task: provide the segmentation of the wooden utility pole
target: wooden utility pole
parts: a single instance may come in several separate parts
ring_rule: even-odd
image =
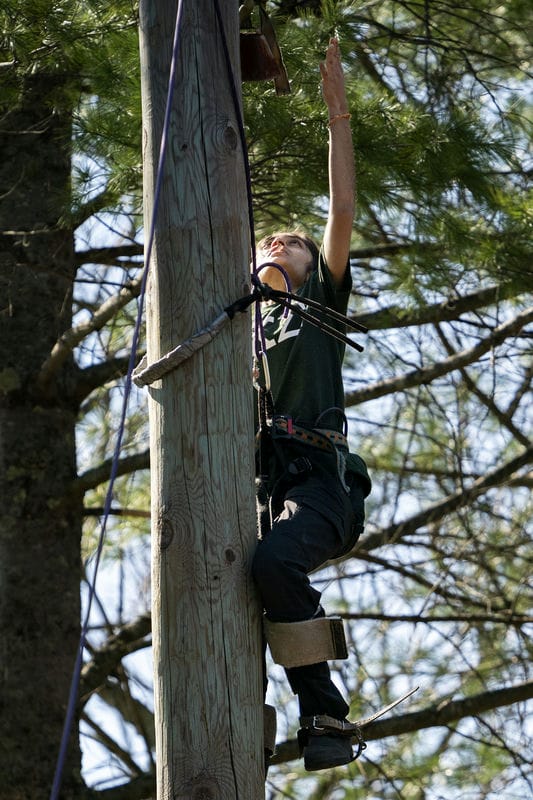
[[[253,493],[253,403],[251,385],[251,317],[241,314],[211,343],[148,389],[151,439],[153,625],[158,796],[159,800],[255,800],[264,797],[260,616],[249,568],[255,544],[255,517]],[[226,305],[249,292],[249,238],[243,158],[214,0],[184,1],[177,74],[169,133],[169,143],[146,300],[148,364],[156,360],[214,319]],[[177,4],[168,0],[141,0],[140,16],[145,188],[145,230],[149,231]],[[238,47],[238,3],[219,3],[238,88],[240,83]]]

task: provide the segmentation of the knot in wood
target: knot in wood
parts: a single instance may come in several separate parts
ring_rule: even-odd
[[[235,129],[231,124],[227,124],[224,130],[223,137],[223,141],[228,150],[236,150],[238,143],[238,137],[237,133]]]
[[[191,796],[191,800],[215,800],[219,795],[218,790],[211,785],[204,783],[198,785],[193,788]]]
[[[163,511],[158,522],[159,544],[160,550],[164,551],[169,547],[174,537],[174,529],[167,512]]]

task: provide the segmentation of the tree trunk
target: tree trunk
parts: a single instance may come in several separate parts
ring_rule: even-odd
[[[2,800],[49,798],[79,636],[81,503],[77,501],[67,506],[62,499],[75,474],[75,409],[68,404],[70,363],[45,391],[35,388],[39,369],[60,333],[70,325],[73,266],[73,233],[59,227],[69,201],[71,121],[70,113],[62,108],[63,87],[49,76],[35,75],[20,86],[19,102],[0,107],[0,232],[0,391],[0,629],[2,682],[0,692],[0,767]],[[80,752],[76,741],[72,742],[64,772],[64,797],[75,797],[79,788]]]
[[[253,406],[251,384],[250,318],[237,318],[210,344],[150,388],[153,545],[153,621],[158,797],[256,800],[264,795],[259,609],[248,569],[255,544],[255,517],[253,495]],[[249,291],[249,248],[243,156],[213,2],[185,3],[180,42],[178,72],[169,137],[169,146],[147,295],[148,362],[154,361],[214,319],[226,305]],[[158,149],[161,135],[175,13],[175,5],[159,0],[141,3],[141,56],[145,153],[145,231],[149,228]],[[238,69],[238,4],[221,3],[234,69]]]

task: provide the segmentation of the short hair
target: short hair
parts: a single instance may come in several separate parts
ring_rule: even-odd
[[[311,253],[312,261],[311,267],[312,271],[318,269],[319,253],[319,248],[315,241],[304,231],[300,229],[296,229],[291,231],[277,231],[264,237],[258,242],[257,247],[258,249],[262,249],[268,246],[269,242],[277,236],[282,234],[299,238],[306,246]]]

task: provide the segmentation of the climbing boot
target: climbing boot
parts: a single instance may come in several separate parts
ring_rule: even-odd
[[[308,745],[304,748],[304,765],[306,771],[313,771],[326,769],[347,764],[353,760],[353,752],[350,740],[344,737],[340,737],[332,734],[328,734],[320,736],[309,735]]]
[[[331,768],[347,764],[356,759],[366,746],[362,738],[361,732],[358,726],[345,720],[340,720],[324,715],[318,715],[300,719],[302,727],[298,732],[298,739],[304,758],[304,764],[306,771],[313,771]],[[355,755],[352,748],[352,739],[356,739],[357,749]]]
[[[372,715],[354,722],[334,718],[327,715],[317,715],[300,718],[301,727],[298,733],[298,740],[300,747],[300,754],[304,754],[304,766],[307,771],[311,771],[325,769],[346,764],[358,758],[366,747],[363,737],[362,730],[412,695],[419,687],[415,687],[393,702],[381,708]],[[355,754],[352,750],[352,744],[356,746]]]

